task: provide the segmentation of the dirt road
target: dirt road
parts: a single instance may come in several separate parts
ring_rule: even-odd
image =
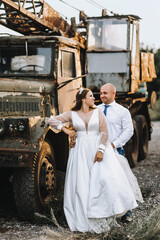
[[[111,232],[104,234],[99,235],[93,234],[71,234],[66,226],[61,205],[62,203],[59,204],[60,208],[57,217],[58,224],[54,218],[53,221],[55,224],[46,220],[44,221],[42,217],[37,217],[37,222],[34,224],[19,221],[16,217],[7,216],[5,217],[0,217],[1,224],[0,227],[0,240],[17,240],[29,239],[35,240],[39,239],[41,240],[62,239],[71,240],[80,239],[78,240],[87,239],[92,239],[96,240],[100,239],[105,240],[117,240],[121,239],[126,240],[160,240],[160,122],[153,122],[153,129],[152,140],[149,145],[149,153],[147,157],[144,161],[138,163],[138,166],[135,168],[133,170],[139,182],[143,195],[144,199],[144,203],[140,204],[132,213],[132,221],[127,223],[120,222],[120,227],[114,228]],[[51,216],[48,217],[51,219]]]

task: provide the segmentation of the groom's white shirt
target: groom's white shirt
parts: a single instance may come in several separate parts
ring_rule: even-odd
[[[111,141],[114,145],[116,149],[117,148],[124,146],[128,140],[132,137],[133,133],[134,133],[132,120],[131,115],[128,109],[119,104],[114,101],[108,105],[110,105],[111,106],[107,108],[107,113],[106,118],[108,130],[109,140],[110,143]],[[105,107],[105,106],[104,102],[97,107],[100,108],[103,112]]]

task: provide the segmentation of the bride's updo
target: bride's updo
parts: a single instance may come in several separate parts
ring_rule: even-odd
[[[82,105],[82,99],[84,99],[89,91],[92,91],[90,89],[86,88],[79,88],[81,89],[77,92],[76,96],[75,105],[71,110],[76,111],[80,110]]]

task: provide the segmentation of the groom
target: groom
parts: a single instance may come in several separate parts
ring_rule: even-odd
[[[98,106],[104,113],[105,114],[108,128],[109,141],[110,141],[113,148],[116,148],[119,153],[120,154],[124,155],[124,150],[123,146],[129,141],[133,134],[133,125],[131,117],[131,115],[128,109],[119,104],[115,102],[116,89],[114,85],[110,83],[106,83],[108,84],[105,84],[101,87],[100,96],[102,102],[103,103]]]
[[[109,141],[110,141],[113,148],[116,148],[119,154],[124,155],[124,150],[123,146],[129,141],[133,134],[133,125],[130,113],[128,109],[119,104],[115,102],[116,89],[114,85],[110,83],[106,83],[108,84],[105,84],[101,87],[100,96],[102,102],[103,103],[98,106],[104,113],[106,117],[106,119],[108,130]],[[122,221],[129,221],[129,217],[132,213],[129,211],[123,216],[122,217]]]

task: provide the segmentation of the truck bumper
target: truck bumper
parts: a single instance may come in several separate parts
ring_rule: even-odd
[[[0,148],[0,167],[32,167],[32,163],[34,158],[35,152],[24,149],[20,149],[4,148]]]

